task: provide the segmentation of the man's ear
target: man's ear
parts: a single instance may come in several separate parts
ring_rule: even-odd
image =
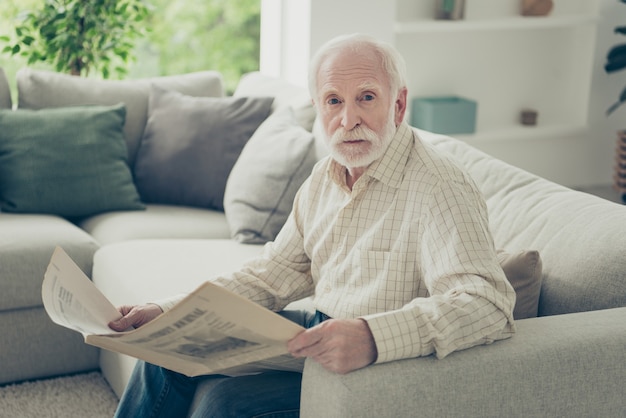
[[[403,122],[407,107],[407,99],[408,91],[406,87],[403,87],[398,93],[395,103],[395,123],[397,127]]]

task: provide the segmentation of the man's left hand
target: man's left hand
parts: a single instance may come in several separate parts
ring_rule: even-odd
[[[366,321],[359,319],[330,319],[312,328],[305,330],[289,341],[287,348],[294,357],[310,357],[330,371],[342,374],[364,367],[374,362],[378,356],[373,336]]]

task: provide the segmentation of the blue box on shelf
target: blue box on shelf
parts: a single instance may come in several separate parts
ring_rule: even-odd
[[[433,97],[418,97],[413,99],[411,113],[411,125],[427,131],[443,134],[470,134],[475,132],[477,105],[476,101],[458,96],[437,96]]]

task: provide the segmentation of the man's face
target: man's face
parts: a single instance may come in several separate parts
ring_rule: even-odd
[[[336,53],[327,58],[320,68],[317,81],[318,85],[316,103],[326,138],[332,157],[341,164],[349,168],[366,167],[383,155],[395,133],[397,125],[401,123],[404,113],[406,101],[406,89],[392,95],[388,78],[375,54],[359,55],[352,52],[345,51],[340,53]]]

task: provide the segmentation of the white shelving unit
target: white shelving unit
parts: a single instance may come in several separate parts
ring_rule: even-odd
[[[409,90],[412,97],[454,94],[476,100],[478,105],[476,134],[461,136],[466,140],[477,144],[495,141],[513,141],[584,135],[587,131],[588,108],[597,19],[597,0],[555,0],[554,8],[550,15],[543,17],[524,17],[519,14],[519,0],[466,0],[466,15],[462,21],[434,20],[435,1],[396,0],[396,20],[394,24],[394,42],[407,61]],[[520,111],[525,108],[538,110],[538,124],[532,128],[519,123]]]

